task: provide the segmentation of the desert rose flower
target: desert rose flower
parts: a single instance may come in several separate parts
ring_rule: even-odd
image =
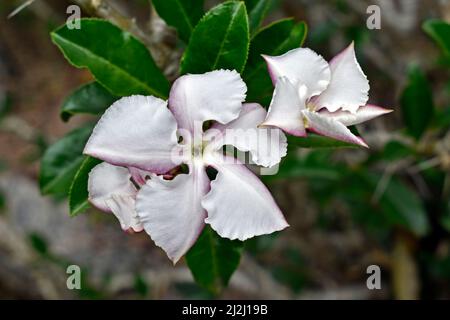
[[[272,166],[278,163],[286,153],[287,145],[285,135],[279,129],[271,129],[272,134],[263,136],[268,139],[261,145],[257,133],[267,133],[266,129],[256,127],[266,118],[266,112],[259,104],[242,104],[245,98],[246,86],[236,71],[218,70],[199,75],[184,75],[173,84],[168,102],[151,96],[133,96],[120,99],[111,106],[100,119],[86,145],[84,153],[106,161],[93,169],[89,178],[89,196],[92,203],[101,209],[113,212],[119,219],[123,228],[138,231],[143,228],[175,264],[195,242],[206,222],[222,237],[242,240],[284,229],[288,225],[267,188],[246,166],[233,157],[223,154],[223,146],[233,144],[240,150],[249,152],[254,163],[265,166]],[[189,173],[180,173],[167,179],[164,174],[185,163],[189,169]],[[217,170],[217,177],[211,182],[206,171],[207,166]],[[214,122],[209,129],[203,130],[205,121]],[[237,130],[241,130],[239,135],[232,134]]]
[[[369,82],[357,61],[353,42],[347,48],[331,60],[329,64],[318,54],[307,48],[300,48],[294,49],[280,56],[263,56],[267,63],[269,72],[275,88],[274,94],[265,120],[260,126],[277,127],[292,135],[303,137],[307,135],[306,130],[336,139],[367,147],[366,143],[359,137],[354,134],[346,127],[361,123],[392,111],[376,106],[368,104]]]

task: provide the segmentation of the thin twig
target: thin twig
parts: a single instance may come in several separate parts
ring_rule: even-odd
[[[20,5],[7,16],[8,19],[10,19],[16,15],[24,9],[32,4],[35,0],[28,0],[26,1]]]

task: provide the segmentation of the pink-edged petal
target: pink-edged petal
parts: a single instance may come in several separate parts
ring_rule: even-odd
[[[300,136],[302,137],[306,135],[301,111],[305,108],[305,104],[307,97],[307,91],[305,86],[301,85],[297,88],[291,82],[287,77],[281,77],[276,84],[273,97],[265,120],[259,125],[262,127],[277,127],[290,134],[296,136]]]
[[[340,109],[349,111],[355,113],[360,106],[364,106],[368,100],[368,93],[370,88],[368,79],[362,70],[356,58],[353,41],[349,46],[334,58],[330,61],[331,76],[331,80],[326,90],[313,100],[318,109],[324,107],[328,109],[328,111],[333,112]]]
[[[287,152],[287,139],[283,132],[276,128],[258,128],[258,126],[265,118],[267,113],[263,107],[256,103],[243,104],[242,110],[238,118],[225,125],[216,123],[209,129],[205,133],[205,139],[211,142],[205,147],[205,151],[213,152],[224,145],[231,145],[244,152],[250,152],[252,160],[255,164],[268,167],[278,164]]]
[[[239,74],[234,70],[216,70],[202,74],[190,74],[182,76],[176,80],[172,87],[169,98],[169,107],[175,116],[179,125],[179,129],[186,130],[191,134],[195,132],[201,131],[202,123],[207,120],[214,120],[219,122],[225,124],[237,118],[241,110],[242,103],[245,99],[247,88]]]
[[[325,109],[320,110],[319,114],[326,117],[342,123],[343,125],[348,126],[359,124],[372,119],[391,112],[394,110],[384,108],[377,106],[368,104],[359,108],[356,113],[352,113],[348,111],[339,110],[335,112],[330,112]]]
[[[166,253],[171,260],[175,263],[184,255],[195,242],[204,226],[204,220],[206,216],[206,212],[201,205],[201,199],[209,190],[209,181],[205,169],[202,164],[191,164],[189,174],[179,174],[172,180],[165,180],[161,177],[155,175],[142,187],[137,196],[136,205],[136,210],[145,230],[150,236],[157,246],[161,247]]]
[[[135,208],[135,198],[130,196],[128,197],[117,195],[112,195],[112,197],[105,200],[106,203],[116,217],[119,221],[122,229],[128,231],[140,232],[144,229],[137,214]]]
[[[137,190],[130,179],[131,175],[128,169],[123,167],[114,166],[107,163],[101,163],[93,168],[89,174],[88,186],[89,200],[94,206],[104,211],[113,213],[119,221],[123,230],[133,230],[137,232],[142,231],[143,228],[138,219],[134,207]]]
[[[132,167],[128,167],[129,171],[133,180],[137,185],[142,186],[146,184],[147,177],[151,176],[151,173],[147,171],[137,168]]]
[[[145,170],[157,173],[164,173],[181,163],[181,159],[177,156],[180,150],[176,133],[177,125],[174,117],[169,110],[165,101],[151,96],[143,96],[137,95],[122,98],[114,103],[103,115],[96,126],[84,149],[84,153],[103,160],[115,165],[136,167]]]
[[[308,98],[315,95],[319,94],[327,88],[330,80],[330,69],[327,62],[319,55],[310,49],[306,48],[298,48],[289,51],[281,56],[263,56],[267,63],[269,72],[274,86],[280,77],[287,77],[293,84],[302,83],[308,88]]]
[[[327,117],[323,116],[316,112],[311,112],[307,110],[303,110],[303,113],[307,121],[308,125],[308,129],[319,134],[339,140],[363,146],[364,147],[368,147],[366,143],[361,138],[354,135],[346,126],[339,122]]]
[[[238,239],[242,241],[255,236],[272,233],[286,228],[288,224],[269,191],[259,179],[248,169],[244,165],[231,158],[217,154],[209,159],[208,164],[215,168],[218,172],[216,179],[211,182],[211,191],[202,199],[202,205],[208,213],[208,218],[204,221],[209,224],[220,236],[234,240]]]
[[[106,205],[105,200],[109,198],[114,194],[126,196],[136,196],[137,191],[132,182],[130,181],[131,175],[127,168],[111,165],[106,162],[99,164],[92,169],[89,174],[88,184],[89,200],[94,206],[104,211],[110,211],[109,207]]]

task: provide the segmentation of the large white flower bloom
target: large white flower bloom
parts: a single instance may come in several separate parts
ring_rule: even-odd
[[[91,202],[101,209],[112,212],[118,217],[123,229],[139,231],[143,228],[174,262],[178,261],[195,242],[206,222],[222,237],[242,240],[284,229],[288,225],[270,193],[258,178],[241,163],[229,156],[223,156],[222,147],[233,143],[240,150],[250,152],[253,162],[265,166],[276,165],[286,153],[287,145],[285,135],[279,129],[272,129],[269,136],[266,129],[256,128],[266,118],[266,112],[259,104],[242,104],[245,98],[246,86],[236,71],[220,70],[199,75],[186,75],[179,78],[172,87],[168,103],[155,97],[133,96],[120,99],[105,112],[96,126],[85,148],[84,153],[105,161],[91,171],[89,179],[89,197]],[[189,173],[168,177],[164,175],[183,163],[189,167]],[[208,166],[217,170],[217,177],[211,182],[205,170]],[[254,133],[262,133],[267,141],[262,144]],[[205,121],[214,121],[210,129],[203,131]],[[232,133],[241,132],[237,136]]]
[[[290,134],[305,137],[307,129],[322,135],[367,147],[366,143],[359,137],[354,135],[346,126],[355,125],[392,111],[377,106],[366,104],[368,100],[369,83],[356,59],[353,43],[328,63],[318,54],[307,48],[300,48],[294,49],[280,56],[264,56],[275,89],[266,119],[260,126],[269,126],[278,127]]]

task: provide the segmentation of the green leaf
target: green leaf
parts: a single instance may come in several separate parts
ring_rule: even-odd
[[[379,203],[385,215],[390,223],[394,225],[401,225],[409,230],[419,236],[423,236],[427,234],[430,228],[428,218],[422,201],[418,194],[397,178],[393,177],[389,182],[384,192],[379,201]],[[377,185],[380,177],[371,174],[370,179],[373,186]]]
[[[247,58],[249,42],[249,31],[248,20],[245,6],[243,2],[237,1],[229,1],[213,8],[202,18],[193,31],[189,44],[183,56],[181,63],[181,73],[202,73],[217,69],[234,69],[241,72],[245,65]]]
[[[381,159],[387,161],[393,161],[405,158],[409,156],[414,155],[414,150],[408,146],[398,141],[394,140],[387,142],[383,149],[381,153]]]
[[[89,156],[85,156],[78,170],[75,175],[70,188],[69,195],[69,200],[70,216],[75,216],[80,213],[86,211],[90,206],[88,200],[88,180],[90,171],[97,165],[102,161]]]
[[[295,24],[293,19],[283,19],[273,23],[260,30],[253,38],[251,44],[247,64],[243,74],[243,78],[248,87],[247,97],[247,101],[251,101],[258,102],[264,105],[268,105],[272,96],[273,86],[265,63],[260,54],[273,55],[280,55],[292,49],[299,47],[303,44],[307,31],[307,25],[303,22]]]
[[[432,19],[424,22],[422,26],[424,31],[432,38],[434,39],[441,48],[443,50],[444,54],[450,57],[450,24],[442,20]]]
[[[273,4],[275,0],[261,0],[257,1],[251,0],[245,0],[246,5],[248,12],[250,32],[251,35],[254,35],[258,30],[269,10]]]
[[[67,195],[74,177],[83,160],[82,152],[87,141],[93,129],[93,125],[89,123],[89,125],[79,128],[71,132],[55,143],[48,148],[42,158],[41,163],[39,182],[41,191],[44,194],[48,194]]]
[[[106,20],[94,19],[80,19],[81,29],[69,29],[65,24],[51,33],[52,40],[61,50],[68,61],[76,67],[81,68],[85,67],[89,69],[96,79],[100,83],[114,94],[118,96],[126,96],[134,94],[154,95],[163,98],[168,97],[169,83],[158,68],[146,47],[129,33],[120,29]]]
[[[62,105],[60,115],[63,121],[67,121],[74,115],[80,113],[84,113],[96,115],[102,114],[112,103],[116,101],[119,97],[113,95],[97,82],[91,82],[80,87],[67,97]]]
[[[300,137],[288,136],[288,140],[289,144],[294,145],[298,147],[305,148],[338,148],[347,147],[358,148],[357,145],[338,140],[312,133],[308,133],[307,137]]]
[[[204,230],[195,244],[186,255],[186,260],[196,282],[213,294],[218,294],[228,283],[231,276],[239,264],[242,248],[242,242],[237,240],[233,241],[218,236],[209,226],[205,226]]]
[[[448,106],[442,110],[435,110],[437,111],[434,116],[433,123],[437,128],[447,130],[450,126],[450,106]]]
[[[402,111],[403,119],[410,135],[417,139],[419,139],[427,128],[433,117],[434,112],[434,108],[432,92],[429,82],[423,73],[418,67],[415,66],[410,69],[408,83],[401,96],[400,101]]]
[[[179,37],[185,42],[188,43],[191,34],[195,26],[202,16],[204,12],[203,10],[204,0],[151,0],[159,16],[169,25],[174,27],[178,32]]]
[[[342,178],[343,170],[336,165],[330,163],[330,159],[331,155],[327,155],[325,159],[318,158],[316,155],[325,151],[323,150],[314,150],[304,156],[299,155],[295,150],[288,150],[287,156],[283,158],[280,164],[279,170],[276,175],[272,175],[260,176],[266,182],[270,182],[274,180],[298,178],[317,179],[323,179],[333,181],[337,181]]]

